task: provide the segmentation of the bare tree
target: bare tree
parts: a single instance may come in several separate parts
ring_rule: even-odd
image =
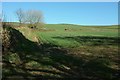
[[[42,24],[43,20],[42,22],[43,19],[42,12],[38,10],[31,10],[23,11],[22,9],[18,9],[16,12],[20,25],[23,23],[29,24],[29,27],[33,28],[37,28],[35,27],[41,22]]]
[[[28,10],[26,13],[26,22],[29,23],[29,27],[36,28],[37,25],[41,22],[42,22],[43,18],[42,16],[42,12],[37,10]]]
[[[18,19],[21,27],[22,23],[24,23],[25,18],[24,20],[25,16],[25,14],[23,10],[21,8],[17,10],[16,13]]]
[[[1,25],[3,28],[9,25],[8,18],[2,10],[2,13],[0,15],[0,19]]]

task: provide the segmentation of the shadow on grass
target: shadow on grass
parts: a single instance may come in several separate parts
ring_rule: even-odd
[[[118,45],[119,42],[120,44],[119,40],[120,42],[120,39],[117,37],[105,37],[91,36],[81,36],[67,37],[61,37],[57,36],[59,37],[54,37],[52,38],[60,39],[64,39],[76,41],[83,45],[90,45],[91,47],[91,45],[95,46],[100,45]]]
[[[68,54],[68,53],[67,49],[65,49],[56,45],[50,44],[46,44],[38,45],[37,43],[30,41],[23,36],[20,32],[12,28],[10,28],[12,32],[11,33],[11,47],[8,53],[8,54],[3,55],[3,80],[6,79],[12,80],[16,78],[16,79],[25,80],[41,80],[39,79],[50,80],[57,79],[61,78],[67,80],[65,79],[78,80],[109,80],[115,79],[117,80],[118,78],[118,77],[114,75],[117,74],[117,70],[115,70],[111,68],[108,67],[108,62],[104,61],[106,60],[102,58],[94,58],[90,60],[84,60],[84,58],[82,57],[76,57],[73,55]],[[11,55],[12,54],[18,56],[19,57],[11,57],[16,59],[11,60],[10,54]]]

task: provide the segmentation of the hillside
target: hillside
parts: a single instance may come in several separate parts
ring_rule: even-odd
[[[118,55],[119,57],[118,50],[118,45],[119,41],[117,31],[118,31],[117,26],[97,27],[91,27],[75,25],[57,24],[47,24],[43,27],[38,29],[32,29],[22,26],[24,27],[18,27],[14,26],[13,29],[11,26],[8,30],[7,28],[8,33],[10,30],[10,34],[6,34],[10,37],[8,42],[12,42],[11,47],[8,48],[11,49],[7,51],[3,56],[3,63],[4,61],[3,68],[3,78],[5,79],[9,79],[17,77],[19,77],[23,80],[24,79],[30,80],[32,76],[32,80],[41,79],[39,78],[44,79],[46,80],[51,79],[49,80],[62,78],[66,79],[67,78],[73,79],[77,78],[75,79],[95,80],[111,80],[115,79],[118,80],[119,75],[118,70],[120,70],[118,66],[119,66],[119,60]]]
[[[46,26],[45,24],[45,29],[42,31],[37,32],[37,34],[43,41],[52,43],[56,43],[56,44],[64,47],[64,46],[68,47],[66,46],[70,47],[70,46],[72,47],[82,45],[80,44],[79,43],[79,42],[75,40],[74,41],[72,37],[84,36],[87,37],[91,36],[92,37],[98,37],[102,38],[107,37],[115,38],[116,37],[117,39],[118,35],[118,26],[100,26],[102,27],[98,26],[95,27],[91,26],[87,26],[71,25],[65,25],[51,24],[47,24]],[[68,38],[66,37],[71,37],[72,39],[64,39],[65,37]],[[74,44],[71,44],[72,43]]]

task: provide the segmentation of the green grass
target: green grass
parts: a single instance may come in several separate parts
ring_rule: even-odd
[[[114,80],[119,80],[117,71],[120,70],[119,66],[118,41],[119,43],[118,36],[118,26],[84,26],[64,24],[45,24],[43,29],[39,28],[39,30],[31,29],[24,27],[20,28],[16,28],[15,32],[17,33],[14,37],[17,41],[18,46],[16,52],[7,52],[9,53],[3,56],[3,61],[7,61],[8,63],[7,64],[3,64],[3,76],[4,78],[9,77],[13,77],[14,80],[14,76],[25,78],[26,77],[31,80],[31,77],[33,77],[33,80],[35,80],[39,78],[46,78],[47,80],[50,78],[70,78],[73,80],[76,78],[82,78],[86,80],[111,80],[116,79]],[[42,42],[41,46],[37,44],[39,41],[35,39],[35,37],[39,38],[40,42]]]
[[[47,24],[43,27],[45,27],[45,31],[41,31],[43,30],[37,32],[37,36],[44,42],[51,43],[55,43],[53,44],[59,45],[63,47],[75,47],[80,45],[82,44],[78,42],[78,41],[70,39],[68,40],[69,39],[65,39],[55,38],[58,37],[68,37],[83,36],[88,36],[103,37],[118,37],[118,26],[100,26],[102,27],[98,26],[84,26],[74,25],[58,24]],[[66,29],[68,30],[65,30]]]

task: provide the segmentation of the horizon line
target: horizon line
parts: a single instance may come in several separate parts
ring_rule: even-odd
[[[87,26],[119,26],[120,24],[81,24],[69,23],[43,23],[46,24],[59,24],[63,25],[61,24],[66,25],[74,25]],[[12,21],[14,22],[7,22],[10,23],[18,23],[20,22],[16,22]]]

